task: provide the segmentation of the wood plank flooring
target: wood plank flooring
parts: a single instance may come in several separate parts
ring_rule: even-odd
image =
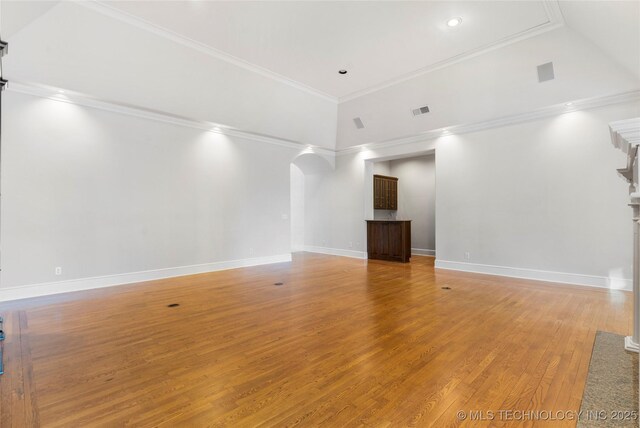
[[[0,427],[179,426],[251,427],[258,426],[360,426],[383,427],[412,426],[576,426],[573,420],[545,422],[514,420],[458,420],[457,411],[539,410],[579,410],[596,329],[627,335],[631,330],[631,293],[446,271],[433,269],[433,258],[414,257],[410,265],[299,253],[293,262],[218,272],[0,304],[7,334],[4,344],[5,374],[0,377]]]

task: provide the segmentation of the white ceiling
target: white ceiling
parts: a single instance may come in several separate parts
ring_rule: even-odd
[[[580,2],[574,1],[560,1],[560,8],[568,26],[596,45],[612,59],[624,67],[640,79],[640,1],[584,1]]]
[[[4,39],[9,39],[14,35],[50,10],[60,2],[58,1],[10,1],[4,0],[0,2],[1,24],[2,35]]]
[[[324,2],[166,1],[128,1],[104,3],[111,7],[162,28],[337,98],[347,97],[441,64],[495,45],[536,33],[550,25],[550,17],[543,1],[492,2],[488,1],[454,2]],[[448,18],[462,16],[463,24],[456,28],[450,28],[445,25]],[[342,76],[336,72],[340,69],[347,69],[349,74]]]

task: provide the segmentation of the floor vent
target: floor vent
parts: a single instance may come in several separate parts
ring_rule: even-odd
[[[181,306],[177,303],[173,303],[168,305],[166,306],[170,308]]]

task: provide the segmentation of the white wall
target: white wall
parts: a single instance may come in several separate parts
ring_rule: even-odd
[[[291,176],[290,180],[290,199],[291,213],[290,217],[291,229],[291,247],[292,251],[304,251],[304,235],[305,231],[304,222],[305,211],[304,206],[304,199],[305,179],[303,171],[299,167],[292,163],[290,166],[290,172]]]
[[[3,58],[4,77],[12,81],[32,82],[79,92],[96,98],[173,114],[195,120],[212,122],[260,134],[331,148],[335,147],[337,106],[334,102],[220,59],[199,46],[189,47],[155,33],[72,2],[61,2],[36,20],[15,34],[10,35],[11,54]],[[11,20],[11,9],[2,15],[3,21]]]
[[[415,252],[427,255],[434,255],[436,246],[436,228],[435,224],[436,204],[436,184],[435,155],[406,158],[389,161],[391,176],[398,177],[398,202],[397,219],[411,219],[411,245]]]
[[[443,262],[467,262],[486,266],[467,266],[471,269],[488,269],[486,264],[540,271],[560,272],[610,278],[631,278],[632,252],[631,210],[628,206],[628,186],[614,171],[625,164],[625,159],[611,146],[607,123],[612,121],[637,116],[640,110],[636,104],[611,107],[589,111],[578,111],[548,119],[466,135],[445,137],[439,144],[437,150],[437,259]],[[465,260],[465,252],[469,252],[469,260]]]
[[[360,155],[353,156],[340,156],[336,158],[336,166],[334,171],[317,174],[305,175],[305,243],[306,247],[330,248],[358,252],[362,256],[365,250],[366,244],[365,223],[363,197],[364,177],[364,163]]]
[[[12,287],[142,271],[152,271],[219,262],[260,258],[281,259],[290,253],[290,223],[281,216],[290,212],[290,162],[298,153],[293,149],[104,111],[8,91],[3,94],[2,195],[2,270],[0,293]],[[55,285],[40,288],[42,295],[57,290]],[[54,276],[54,268],[62,267],[62,276]]]
[[[375,162],[373,166],[373,173],[375,174],[391,176],[391,168],[390,161],[378,161],[380,162]]]
[[[356,145],[410,136],[426,131],[448,126],[474,123],[530,111],[551,105],[638,89],[640,82],[636,76],[614,61],[591,42],[566,27],[540,35],[411,79],[343,103],[339,104],[337,147],[341,149]],[[554,63],[556,79],[538,84],[536,66],[550,61]],[[409,109],[428,104],[432,112],[415,118]],[[353,123],[354,117],[360,117],[367,126],[357,130]]]
[[[440,266],[601,286],[628,287],[631,276],[631,216],[625,182],[617,176],[616,170],[625,164],[625,157],[611,146],[607,123],[612,121],[638,116],[640,109],[635,103],[567,113],[551,118],[461,135],[454,135],[434,140],[342,155],[337,158],[336,171],[312,182],[307,181],[306,214],[307,245],[320,245],[337,249],[348,249],[350,241],[359,244],[352,249],[365,253],[364,190],[365,161],[436,150],[436,204],[437,258]],[[470,253],[470,260],[464,260],[465,251]]]

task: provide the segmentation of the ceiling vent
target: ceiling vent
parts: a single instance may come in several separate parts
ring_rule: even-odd
[[[417,116],[422,115],[428,113],[430,111],[428,106],[425,106],[421,107],[415,108],[411,110],[413,115],[413,116]]]
[[[554,63],[550,62],[537,66],[538,80],[540,83],[546,81],[553,80],[555,76],[554,75],[554,71],[553,64]]]
[[[364,125],[361,119],[362,118],[357,117],[353,119],[353,121],[357,129],[363,129],[364,127]]]

